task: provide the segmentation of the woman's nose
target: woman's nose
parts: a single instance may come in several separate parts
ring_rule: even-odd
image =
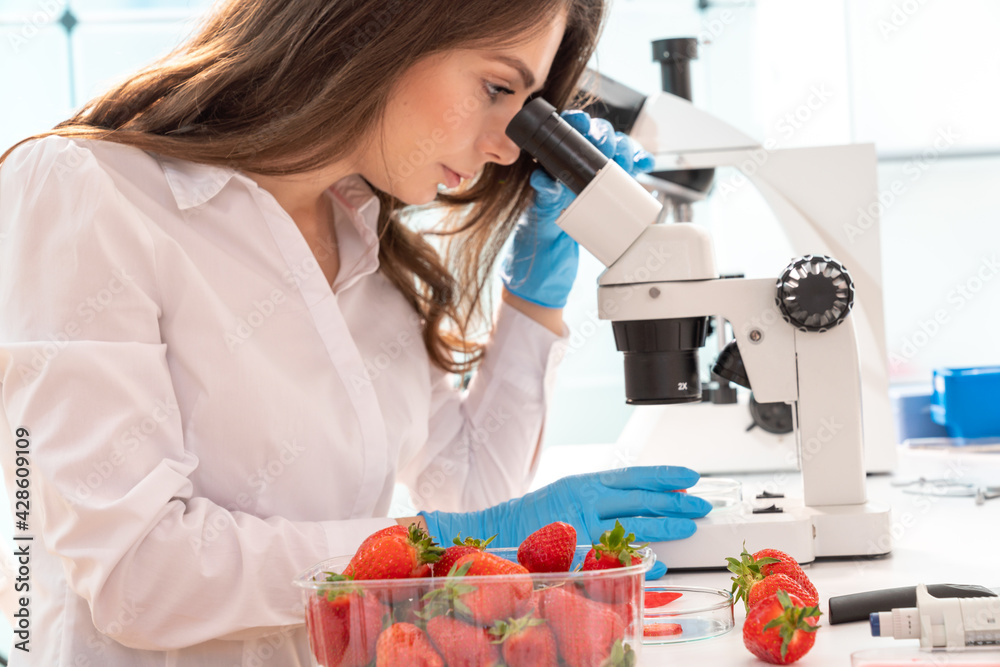
[[[480,139],[481,150],[488,156],[488,160],[503,165],[513,164],[519,157],[521,149],[505,134],[506,124],[499,128],[490,128]]]

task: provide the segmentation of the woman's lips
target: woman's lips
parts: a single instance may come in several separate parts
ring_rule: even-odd
[[[451,169],[446,166],[442,165],[445,173],[445,185],[449,188],[457,187],[463,179],[468,179],[469,177],[463,175]]]

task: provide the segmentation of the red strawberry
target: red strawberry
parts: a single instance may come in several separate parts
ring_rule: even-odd
[[[446,576],[456,561],[464,555],[485,549],[496,537],[495,535],[484,541],[471,537],[467,537],[464,541],[460,541],[461,535],[453,539],[454,545],[445,549],[440,559],[432,566],[433,576]]]
[[[585,571],[594,571],[616,569],[642,563],[642,558],[636,554],[636,548],[629,544],[635,540],[635,535],[630,533],[626,536],[624,527],[616,520],[614,529],[605,532],[601,535],[599,543],[594,545],[585,558],[581,569]],[[585,581],[584,586],[587,593],[593,599],[612,604],[627,604],[638,598],[639,586],[635,581],[619,578],[600,577],[589,581]]]
[[[398,536],[405,539],[408,535],[409,531],[407,527],[397,524],[379,530],[367,537],[359,547],[360,548],[365,546],[371,542],[388,536]]]
[[[757,559],[747,551],[744,544],[740,559],[726,557],[728,564],[727,569],[736,576],[731,577],[732,582],[733,604],[743,599],[746,611],[750,611],[747,597],[753,585],[766,577],[760,569],[765,565],[778,562],[776,558],[770,557],[764,557]]]
[[[387,610],[375,597],[358,591],[345,589],[341,591],[322,591],[310,598],[306,612],[306,619],[311,646],[318,663],[327,667],[362,667],[369,664],[375,656],[376,641],[382,628],[382,620]],[[344,579],[339,575],[334,575],[329,581]]]
[[[790,555],[775,549],[764,549],[754,553],[753,557],[759,561],[763,558],[775,558],[780,562],[774,563],[768,563],[761,566],[760,570],[765,577],[778,573],[787,575],[800,584],[811,597],[818,599],[818,592],[799,564]]]
[[[408,528],[398,524],[380,530],[368,536],[361,544],[355,552],[355,554],[369,546],[373,542],[389,536],[397,536],[405,539],[408,534]],[[350,564],[344,569],[343,575],[352,578],[354,577],[353,569]]]
[[[523,615],[531,604],[533,584],[526,569],[521,565],[487,552],[475,552],[461,557],[452,568],[453,574],[446,578],[455,580],[448,583],[441,595],[453,598],[456,611],[477,624],[485,626],[492,625],[495,621]],[[505,578],[497,583],[486,583],[466,584],[461,579],[466,576],[486,576],[501,575]],[[429,596],[438,597],[438,591],[433,591]]]
[[[727,557],[729,571],[734,573],[732,590],[734,603],[743,598],[747,612],[750,606],[747,597],[755,583],[773,574],[784,574],[799,583],[810,599],[819,599],[815,588],[795,561],[785,553],[774,549],[765,549],[752,554],[746,551],[745,544],[739,560]]]
[[[815,632],[818,626],[815,621],[822,614],[817,606],[807,606],[800,598],[779,590],[775,595],[770,596],[752,607],[744,623],[743,632],[744,645],[758,658],[772,664],[789,664],[798,660],[810,650],[815,640]]]
[[[644,608],[656,608],[668,604],[681,597],[683,593],[667,591],[646,591],[644,594]]]
[[[408,623],[395,623],[382,632],[378,639],[376,647],[376,667],[445,667],[445,663],[436,651],[425,633],[415,625]]]
[[[747,603],[751,609],[760,601],[774,594],[779,590],[795,595],[801,599],[808,605],[819,605],[818,597],[804,589],[800,584],[787,575],[778,573],[770,575],[753,584],[747,597]]]
[[[435,544],[425,531],[416,524],[411,524],[405,535],[391,527],[383,530],[369,537],[356,552],[345,570],[345,574],[357,580],[392,579],[423,577],[430,573],[430,565],[439,559],[444,550]]]
[[[546,619],[555,637],[561,657],[569,667],[591,667],[629,664],[634,661],[634,654],[629,646],[623,644],[625,625],[621,617],[607,605],[570,592],[559,586],[544,589],[538,592],[539,614]]]
[[[570,571],[576,548],[576,531],[574,527],[566,523],[560,522],[554,522],[544,526],[531,534],[521,542],[517,552],[517,561],[532,573],[566,572]]]
[[[498,621],[489,631],[502,646],[503,659],[507,667],[557,667],[558,663],[556,640],[552,632],[544,620],[529,614],[520,618],[507,621]]]
[[[657,637],[670,636],[682,634],[683,630],[681,625],[676,623],[655,623],[643,626],[643,637]]]
[[[490,642],[492,638],[483,627],[474,626],[449,616],[442,615],[433,617],[427,624],[427,634],[449,667],[494,667],[501,664],[499,647]]]

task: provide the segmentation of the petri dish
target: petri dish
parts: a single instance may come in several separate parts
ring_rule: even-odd
[[[688,494],[700,497],[712,504],[712,513],[727,512],[738,508],[742,502],[741,487],[741,482],[731,478],[702,477],[698,482],[687,490]]]
[[[723,635],[734,627],[732,595],[729,591],[719,589],[662,585],[652,582],[645,584],[645,599],[647,603],[643,612],[643,645],[663,645],[703,640]]]

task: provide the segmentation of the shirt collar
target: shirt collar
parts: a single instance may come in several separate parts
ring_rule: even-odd
[[[379,246],[377,227],[380,208],[379,200],[365,180],[359,174],[350,174],[326,190],[335,199],[336,205],[347,213],[345,221],[336,216],[342,265],[335,283],[336,289],[345,289],[362,277],[376,271],[379,266],[378,254]],[[199,206],[216,196],[233,177],[246,181],[247,185],[257,187],[256,182],[235,169],[173,158],[154,153],[159,161],[178,208],[182,210]]]
[[[178,159],[162,155],[156,155],[163,169],[167,181],[179,209],[183,210],[201,205],[213,198],[238,173],[234,169],[220,166]],[[362,225],[374,234],[376,232],[379,208],[378,199],[366,181],[356,173],[342,179],[332,186],[331,190],[340,202]]]
[[[333,287],[338,292],[351,286],[361,278],[378,270],[379,266],[379,243],[377,228],[380,207],[378,199],[365,181],[357,173],[342,179],[327,190],[334,201],[335,212],[339,208],[347,215],[335,214],[335,219],[341,266]]]
[[[366,230],[361,233],[370,238],[376,238],[378,217],[380,208],[378,199],[371,188],[359,174],[353,174],[343,178],[332,186],[330,190],[343,207],[347,209],[353,219]]]
[[[155,155],[164,172],[166,179],[179,209],[183,210],[201,205],[219,193],[236,172],[233,168],[182,160],[162,155]]]

